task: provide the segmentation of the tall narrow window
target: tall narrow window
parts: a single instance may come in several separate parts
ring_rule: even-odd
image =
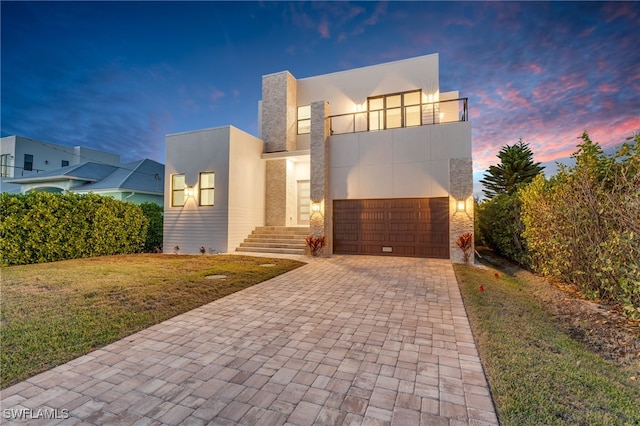
[[[413,92],[408,92],[403,94],[404,114],[404,127],[417,126],[421,126],[421,98],[422,96],[421,91],[415,91]]]
[[[10,168],[10,154],[2,154],[4,155],[0,155],[0,176],[3,177],[8,177],[11,175],[9,174]]]
[[[29,154],[24,154],[24,161],[23,170],[26,171],[32,171],[33,169],[33,155]]]
[[[369,129],[370,130],[381,130],[385,128],[384,123],[384,99],[383,95],[378,97],[370,98],[368,100]]]
[[[215,172],[201,172],[199,181],[200,189],[200,195],[199,200],[201,206],[213,206],[214,204]]]
[[[311,116],[310,108],[310,104],[305,106],[298,106],[298,129],[297,134],[310,134],[310,114]]]
[[[186,187],[184,174],[175,174],[171,176],[171,207],[180,207],[185,205],[185,191]]]

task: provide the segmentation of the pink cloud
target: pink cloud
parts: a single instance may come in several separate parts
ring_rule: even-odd
[[[588,28],[583,31],[579,34],[579,37],[586,37],[590,35],[595,29],[596,27],[594,26],[589,28]]]
[[[538,64],[533,63],[525,66],[524,65],[524,69],[532,71],[535,75],[538,75],[542,73],[543,72],[543,68],[542,66]]]
[[[320,34],[322,38],[329,38],[330,36],[328,24],[326,21],[322,21],[319,25],[318,27],[318,31]]]
[[[215,102],[216,101],[226,96],[224,92],[217,89],[213,89],[210,94],[209,96],[211,100]]]
[[[636,10],[632,2],[624,3],[626,2],[608,2],[603,8],[603,13],[605,16],[605,21],[609,23],[621,17],[623,17],[631,19],[635,19],[637,17]]]
[[[599,91],[605,93],[615,93],[619,91],[620,90],[616,87],[608,83],[602,83],[598,88]]]

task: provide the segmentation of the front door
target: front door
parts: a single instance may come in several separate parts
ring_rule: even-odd
[[[298,209],[297,221],[298,225],[308,225],[310,218],[310,180],[305,180],[303,181],[297,181],[297,188],[298,200],[297,211]]]

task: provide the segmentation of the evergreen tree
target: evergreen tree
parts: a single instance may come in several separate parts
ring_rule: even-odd
[[[500,151],[497,156],[501,161],[500,165],[491,165],[480,182],[485,188],[483,191],[486,197],[490,199],[499,194],[514,194],[521,183],[530,183],[545,167],[533,162],[533,154],[526,143],[520,139],[516,144],[504,146]]]

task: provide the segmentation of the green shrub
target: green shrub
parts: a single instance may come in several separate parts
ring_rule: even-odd
[[[39,192],[33,192],[26,194],[0,194],[0,251],[3,265],[11,265],[48,262],[67,259],[112,254],[123,254],[139,252],[143,248],[146,236],[148,222],[139,206],[92,194],[82,195],[71,193],[62,194]]]
[[[139,205],[148,221],[149,221],[146,238],[143,251],[152,253],[162,249],[163,245],[163,207],[151,202],[146,202]]]
[[[524,229],[524,225],[520,219],[521,203],[518,192],[511,194],[504,193],[495,196],[489,200],[485,200],[477,206],[478,227],[480,235],[484,242],[498,253],[524,266],[528,266],[529,262],[526,242],[521,235]]]
[[[527,187],[520,191],[522,203],[522,220],[525,226],[524,234],[529,248],[532,267],[537,271],[576,284],[586,295],[620,303],[630,318],[640,318],[640,135],[636,135],[634,144],[625,144],[613,155],[606,155],[597,143],[592,142],[585,131],[578,151],[573,156],[576,160],[576,166],[571,168],[561,168],[557,176],[549,180],[539,176]]]

